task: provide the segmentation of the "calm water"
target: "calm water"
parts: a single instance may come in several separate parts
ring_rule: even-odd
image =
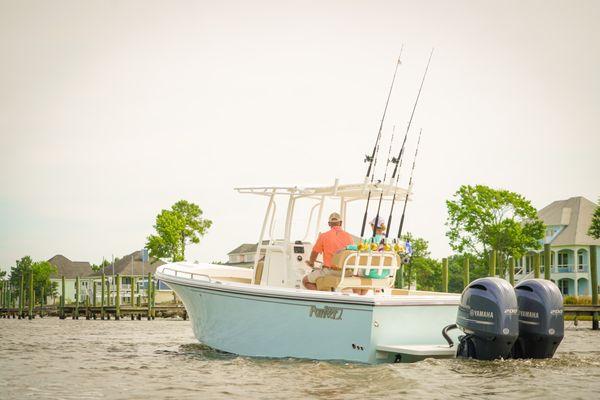
[[[487,362],[456,360],[427,360],[412,364],[393,364],[373,366],[296,360],[292,359],[280,360],[256,359],[221,354],[195,343],[189,322],[173,320],[137,321],[113,321],[59,320],[55,318],[27,321],[0,319],[0,399],[135,399],[278,398],[293,399],[316,398],[415,398],[434,399],[457,398],[538,398],[589,399],[600,398],[600,333],[591,331],[588,324],[581,324],[578,329],[568,322],[566,336],[555,359],[540,361],[505,361]]]

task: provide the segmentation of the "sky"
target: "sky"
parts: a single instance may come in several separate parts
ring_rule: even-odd
[[[397,131],[393,151],[398,151],[431,47],[436,48],[407,142],[407,158],[402,169],[400,183],[406,187],[419,128],[423,131],[405,229],[428,240],[434,258],[452,254],[445,234],[446,202],[462,184],[483,184],[521,193],[539,209],[553,201],[580,195],[596,201],[600,195],[600,1],[252,1],[0,1],[0,267],[7,269],[25,254],[42,261],[60,253],[73,260],[99,263],[103,257],[121,256],[143,247],[158,213],[182,198],[198,204],[214,224],[200,244],[187,248],[187,259],[207,262],[226,259],[226,253],[242,242],[256,242],[266,205],[264,198],[236,194],[233,187],[275,185],[292,186],[331,185],[336,177],[342,182],[362,182],[367,166],[362,162],[375,140],[394,66],[403,44],[402,60],[383,130],[384,154],[394,125]],[[348,216],[349,231],[360,225],[362,209]],[[376,175],[383,174],[382,161]]]

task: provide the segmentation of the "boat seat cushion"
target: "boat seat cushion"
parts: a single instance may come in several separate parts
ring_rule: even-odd
[[[348,288],[386,288],[391,287],[393,283],[391,278],[381,279],[374,279],[363,277],[353,276],[345,277],[342,283],[341,280],[341,276],[330,275],[329,276],[321,277],[316,280],[317,289],[323,291],[333,291]]]
[[[361,266],[372,266],[374,270],[378,268],[381,261],[379,253],[371,253],[371,264],[368,265],[369,253],[358,253],[357,251],[349,250],[343,250],[333,255],[332,265],[341,269],[344,261],[348,256],[347,266],[353,266],[356,262],[356,257],[359,256],[358,265]],[[392,266],[393,259],[390,257],[385,257],[383,260],[383,266],[388,267]],[[393,252],[386,252],[382,254],[392,254],[396,259],[396,265],[400,265],[400,256]]]

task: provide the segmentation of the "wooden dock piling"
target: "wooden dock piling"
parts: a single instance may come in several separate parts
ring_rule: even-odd
[[[442,262],[442,291],[444,292],[448,292],[448,259],[443,257]]]
[[[590,259],[591,286],[592,294],[592,306],[599,306],[598,297],[598,270],[597,249],[597,245],[591,245],[589,249]],[[599,318],[598,312],[594,312],[592,316],[592,330],[599,330]]]
[[[19,319],[22,319],[24,316],[24,303],[25,299],[24,290],[24,279],[23,272],[21,272],[20,279],[19,303],[19,311],[18,309],[19,315]]]
[[[493,278],[496,274],[496,262],[497,254],[496,250],[491,250],[489,256],[489,268],[488,275]]]
[[[35,300],[34,285],[34,274],[33,270],[32,270],[29,275],[29,297],[28,312],[28,316],[29,320],[33,319],[34,317],[33,311],[34,307]]]
[[[115,283],[116,287],[115,308],[115,320],[119,320],[120,318],[120,312],[121,292],[120,294],[121,286],[121,277],[118,273],[116,276],[116,281]]]
[[[135,307],[135,297],[136,289],[135,291],[136,282],[136,278],[133,276],[131,276],[130,281],[130,292],[131,296],[130,299],[130,303],[131,307]]]
[[[515,284],[515,258],[511,256],[509,259],[509,281],[512,286],[516,285]]]
[[[550,243],[544,244],[544,279],[549,280],[551,279],[551,253],[550,244],[548,244]]]
[[[75,311],[74,309],[73,319],[78,319],[79,317],[79,313],[80,293],[80,281],[79,276],[76,276],[75,285]]]
[[[105,303],[105,278],[106,278],[104,273],[102,273],[101,282],[101,310],[100,308],[101,319],[102,321],[105,317],[105,311],[104,307]]]
[[[463,287],[465,288],[469,285],[470,281],[470,261],[469,257],[465,254],[463,257]]]
[[[62,284],[61,288],[60,307],[61,305],[60,316],[61,320],[66,318],[65,309],[65,304],[66,300],[65,298],[66,294],[65,279],[64,274],[61,278],[61,284]]]
[[[539,279],[540,277],[540,253],[536,251],[533,255],[533,264],[534,274],[534,278]]]

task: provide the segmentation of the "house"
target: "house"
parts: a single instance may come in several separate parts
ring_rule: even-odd
[[[591,201],[581,196],[553,202],[539,211],[538,216],[546,226],[546,233],[543,243],[550,244],[551,256],[551,280],[555,282],[564,295],[570,295],[583,296],[591,294],[591,283],[589,245],[600,245],[600,240],[590,237],[587,233],[595,210],[597,205]],[[531,251],[517,262],[517,273],[515,277],[518,280],[528,278],[533,275],[533,255]],[[540,258],[542,274],[544,266],[543,254]],[[600,260],[600,247],[597,247],[597,259]]]
[[[80,277],[80,286],[82,290],[91,287],[91,283],[94,278],[92,277],[93,271],[89,262],[85,261],[73,261],[62,255],[58,254],[49,259],[48,262],[54,266],[57,270],[57,272],[50,275],[50,281],[57,284],[57,292],[59,296],[62,292],[62,278],[64,275],[65,281],[65,301],[70,302],[74,301],[76,292],[75,288],[76,282],[76,278]],[[49,296],[46,300],[50,299],[50,304],[54,303],[58,301],[58,296]]]
[[[249,244],[251,243],[244,243],[228,253],[228,262],[226,262],[227,265],[240,267],[253,268],[254,266],[255,259],[257,248],[258,247],[257,243]]]

